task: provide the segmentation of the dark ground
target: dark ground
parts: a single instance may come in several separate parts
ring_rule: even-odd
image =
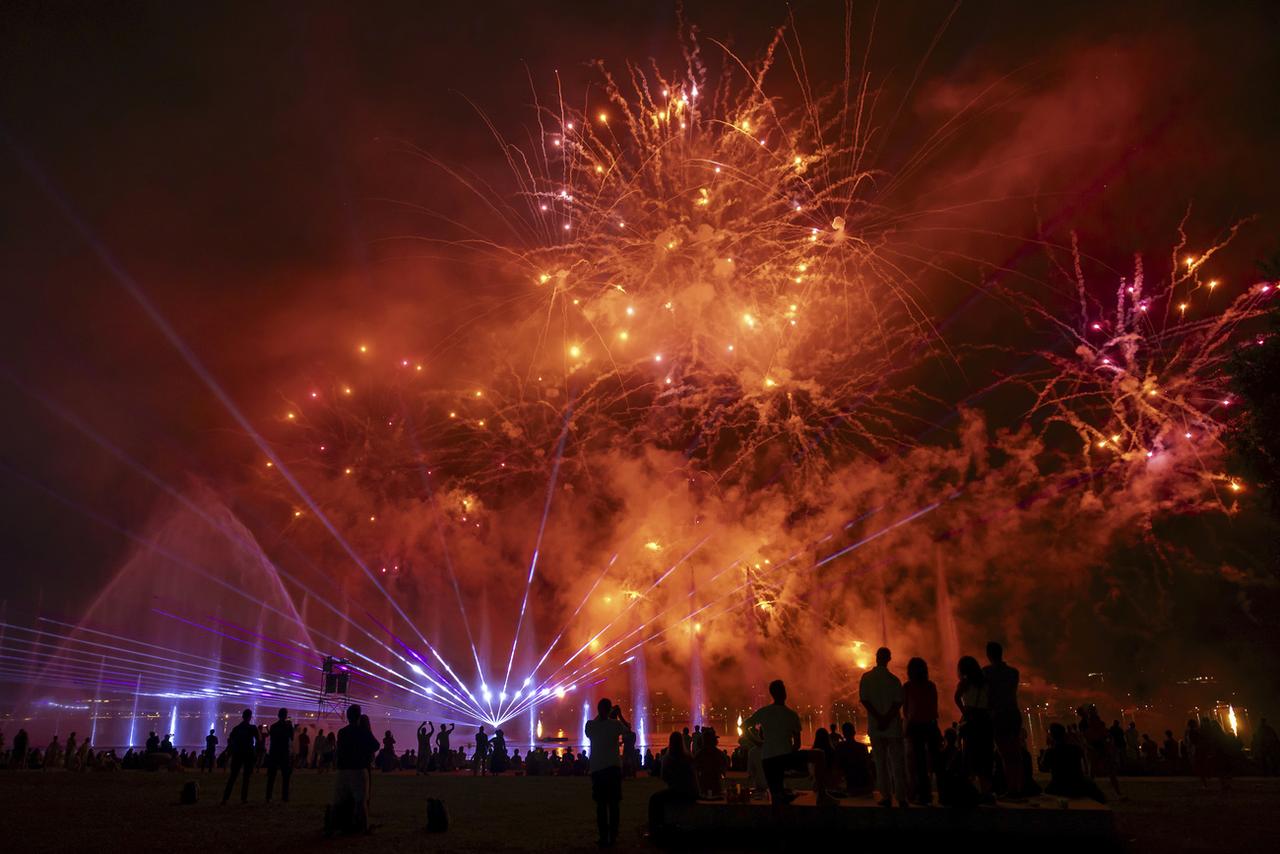
[[[375,775],[373,793],[374,835],[326,841],[321,835],[321,813],[334,778],[309,772],[295,773],[292,804],[262,804],[266,775],[254,774],[249,805],[218,805],[225,774],[119,772],[81,774],[40,772],[0,772],[0,849],[20,852],[197,851],[401,851],[594,850],[594,815],[587,778],[555,778]],[[1137,778],[1123,781],[1130,799],[1115,806],[1121,849],[1130,852],[1205,852],[1274,850],[1280,838],[1280,779],[1237,779],[1234,793],[1201,790],[1198,782],[1187,778]],[[646,799],[660,784],[646,778],[625,784],[621,850],[647,848],[640,834]],[[448,806],[452,823],[449,833],[439,836],[424,833],[426,797],[441,797]],[[178,791],[188,778],[203,783],[199,804],[179,806]],[[1053,840],[1025,840],[994,846],[1034,854],[1052,846]],[[813,849],[812,841],[792,840],[790,845],[761,845],[761,850]],[[963,845],[965,840],[929,840],[929,847]],[[887,850],[910,850],[913,846],[894,839]]]

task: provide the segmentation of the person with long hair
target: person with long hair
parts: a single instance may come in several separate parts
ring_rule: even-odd
[[[955,702],[962,715],[960,726],[960,739],[966,775],[975,780],[983,803],[994,800],[991,792],[994,761],[994,735],[987,684],[981,667],[973,656],[962,656],[957,665],[958,682],[954,697]]]
[[[932,802],[930,770],[935,766],[941,735],[938,725],[938,702],[936,685],[929,679],[927,663],[922,658],[912,657],[907,664],[907,680],[903,687],[904,697],[903,711],[906,727],[906,753],[910,797],[916,804],[927,805]]]
[[[1118,763],[1115,753],[1115,746],[1109,735],[1107,728],[1094,705],[1090,704],[1078,708],[1077,713],[1080,719],[1079,731],[1084,741],[1090,774],[1094,779],[1103,774],[1107,775],[1117,799],[1122,797],[1117,771]]]
[[[825,728],[818,728],[815,733],[811,754],[816,758],[820,755],[824,761],[813,763],[814,769],[815,791],[825,793],[841,789],[843,780],[840,767],[837,761],[836,751],[830,731]]]
[[[667,805],[695,803],[698,796],[698,782],[693,759],[686,748],[682,732],[676,731],[670,734],[668,745],[661,763],[661,777],[667,788],[654,793],[650,798],[648,806],[650,834],[656,837],[661,834],[665,827],[664,815]]]

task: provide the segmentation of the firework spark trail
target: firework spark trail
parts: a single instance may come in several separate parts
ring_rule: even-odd
[[[1133,279],[1120,282],[1113,310],[1087,286],[1077,248],[1065,280],[1076,285],[1081,316],[1074,323],[1058,317],[1052,287],[1029,295],[1004,282],[1033,247],[1060,251],[1047,237],[1071,208],[1062,208],[1003,265],[914,241],[933,227],[911,221],[936,211],[891,209],[888,202],[971,117],[991,86],[943,124],[885,181],[863,159],[873,155],[867,55],[855,84],[848,19],[843,91],[815,97],[804,72],[803,45],[777,37],[754,67],[725,50],[729,70],[713,85],[692,37],[686,78],[627,66],[631,90],[602,67],[603,108],[571,109],[560,91],[551,107],[535,106],[539,130],[527,149],[508,143],[486,117],[516,180],[514,201],[428,156],[478,198],[514,242],[450,218],[463,237],[446,243],[502,270],[519,269],[534,285],[492,309],[525,316],[480,367],[491,378],[465,400],[449,388],[419,391],[392,379],[408,431],[382,429],[375,388],[353,400],[350,388],[310,410],[291,404],[288,447],[329,446],[326,429],[343,433],[345,453],[364,453],[360,491],[318,493],[342,481],[330,460],[299,462],[294,471],[318,471],[323,479],[307,495],[290,471],[279,484],[332,516],[320,517],[332,536],[348,504],[400,507],[389,474],[415,467],[424,482],[430,473],[416,430],[440,428],[435,455],[442,479],[478,494],[476,515],[518,505],[520,485],[549,482],[496,711],[487,697],[488,721],[519,713],[520,697],[506,698],[556,481],[593,484],[629,453],[683,453],[682,472],[703,479],[719,501],[736,486],[791,497],[838,476],[858,460],[930,466],[897,458],[920,443],[902,424],[937,425],[918,408],[948,403],[906,384],[946,344],[941,332],[980,297],[997,295],[1076,346],[1075,352],[1039,351],[1040,372],[1023,363],[996,384],[1024,385],[1034,396],[1031,433],[1066,423],[1082,440],[1080,464],[1055,447],[1042,465],[1085,474],[1105,499],[1120,502],[1135,484],[1173,485],[1189,506],[1226,505],[1219,493],[1243,488],[1222,472],[1223,365],[1244,321],[1255,317],[1267,291],[1249,291],[1214,318],[1186,318],[1211,304],[1215,283],[1197,275],[1217,246],[1181,264],[1185,239],[1176,248],[1168,283],[1151,294],[1139,260]],[[946,266],[961,261],[996,270],[953,315],[937,325],[909,268],[961,278]],[[583,671],[597,675],[616,649],[660,623],[688,594],[626,632],[596,656],[578,659],[637,605],[638,597],[522,699],[526,706]],[[801,86],[800,110],[789,112],[763,88],[780,44]],[[432,513],[483,691],[488,685],[444,536],[444,509]],[[746,567],[746,580],[652,636],[660,636],[759,580]],[[531,671],[536,676],[603,578],[603,573]],[[908,521],[910,517],[815,562],[817,570]],[[480,713],[482,706],[437,650],[427,647]],[[549,478],[544,452],[559,420],[561,433]],[[890,123],[899,117],[928,57],[926,51]],[[338,541],[352,558],[363,548],[353,531]],[[570,410],[576,408],[574,447],[563,451]],[[780,576],[809,545],[760,575]],[[424,662],[394,631],[366,612],[399,646]],[[462,342],[461,328],[436,346],[440,355]],[[558,394],[578,388],[568,408]]]
[[[664,103],[655,102],[644,87],[638,84],[639,111],[627,109],[626,133],[634,134],[640,153],[636,157],[617,147],[620,138],[613,133],[614,124],[602,117],[603,135],[596,131],[596,121],[587,116],[572,114],[564,108],[552,117],[559,130],[548,130],[543,142],[549,138],[564,155],[563,162],[554,157],[545,162],[561,162],[566,171],[544,186],[537,174],[529,174],[542,212],[552,208],[570,210],[582,209],[582,216],[569,216],[582,223],[584,234],[566,243],[558,239],[543,254],[591,254],[601,251],[598,274],[589,270],[571,275],[592,287],[591,282],[614,282],[606,287],[647,303],[638,313],[660,317],[664,314],[659,308],[663,301],[670,302],[671,293],[658,292],[646,297],[645,281],[625,285],[637,278],[634,272],[635,239],[631,237],[616,238],[611,231],[617,200],[634,196],[642,201],[649,195],[656,199],[679,197],[685,192],[696,190],[697,184],[682,186],[677,178],[684,162],[706,172],[709,179],[721,163],[732,166],[734,180],[763,193],[769,213],[762,215],[758,211],[729,209],[729,221],[715,223],[728,235],[735,226],[742,229],[734,245],[743,247],[751,236],[763,236],[764,230],[775,229],[759,244],[767,249],[757,260],[747,255],[740,263],[760,281],[774,275],[779,282],[805,281],[804,292],[811,290],[810,280],[820,279],[801,256],[827,251],[811,226],[789,222],[796,214],[793,194],[785,185],[810,186],[804,174],[807,155],[797,155],[798,165],[756,145],[753,137],[744,141],[751,111],[773,112],[763,94],[750,93],[749,101],[725,107],[726,115],[691,125],[690,133],[701,134],[691,142],[666,137],[664,132],[647,130],[649,121],[671,123],[688,113],[690,118],[698,111],[698,94],[664,82]],[[602,388],[601,381],[611,376],[623,379],[622,396],[630,395],[635,385],[625,379],[626,373],[649,362],[647,355],[635,361],[614,357],[613,347],[603,347],[612,369],[587,385],[588,404],[583,427],[584,436],[596,436],[602,424],[592,423],[591,416],[599,413],[608,400],[591,396],[592,389]],[[538,250],[528,256],[529,266],[543,282],[556,280],[549,301],[567,307],[572,285],[561,272],[538,274],[538,269],[556,269],[556,264],[544,264]],[[699,368],[696,359],[689,359],[677,352],[666,363],[682,375]],[[701,197],[695,191],[694,208],[705,207],[708,221],[715,221],[716,206],[707,201],[715,195],[709,190]],[[833,372],[832,376],[851,375],[868,361],[848,358],[841,372]],[[645,223],[670,219],[673,212],[655,208],[645,215]],[[710,412],[709,423],[735,424],[737,415]],[[773,322],[759,315],[758,308],[748,326],[762,330]],[[848,235],[853,242],[852,234],[838,217],[831,233],[840,233],[837,241]],[[605,338],[590,315],[581,317],[603,344]],[[610,100],[622,107],[627,100],[610,84]],[[763,388],[782,388],[781,383],[762,373]],[[625,235],[638,232],[641,227],[632,221],[622,228]],[[875,371],[877,376],[894,373],[889,363],[877,364],[884,369]],[[580,194],[569,186],[573,181],[590,185]],[[728,341],[740,336],[741,328],[736,332],[725,330]],[[754,186],[760,180],[780,182],[775,186]],[[771,345],[759,355],[771,363]],[[782,218],[776,222],[769,218],[774,206]],[[748,352],[747,341],[735,349],[740,354]],[[611,182],[616,171],[619,183],[615,191]],[[763,169],[742,159],[762,161]],[[814,303],[815,315],[824,316],[819,305]],[[642,376],[636,378],[642,386],[651,382]],[[792,267],[788,255],[800,255]],[[826,197],[809,187],[817,199]],[[731,197],[733,188],[723,187]],[[712,156],[699,156],[704,150]],[[815,333],[814,340],[825,337]],[[789,268],[790,274],[778,275]],[[738,115],[738,122],[728,120]],[[797,297],[783,295],[783,300]],[[679,240],[671,240],[673,248]],[[569,351],[581,349],[574,345]]]
[[[573,236],[525,255],[527,266],[546,288],[546,306],[568,309],[573,294],[601,302],[611,294],[636,306],[617,304],[618,317],[647,317],[662,324],[679,293],[634,264],[645,233],[664,234],[676,211],[645,200],[692,199],[691,209],[712,228],[731,236],[723,250],[709,243],[700,249],[700,232],[679,229],[665,238],[674,282],[703,275],[730,294],[729,315],[705,330],[691,329],[693,347],[656,341],[657,355],[627,356],[601,325],[602,318],[573,312],[586,335],[599,344],[610,369],[589,377],[582,393],[581,449],[619,426],[609,408],[638,413],[649,404],[633,395],[657,384],[656,404],[668,407],[667,391],[688,394],[703,386],[716,398],[735,401],[738,408],[710,407],[694,447],[713,448],[722,436],[741,431],[745,450],[724,470],[740,466],[769,442],[791,434],[770,424],[754,429],[745,417],[767,401],[796,424],[811,416],[822,423],[824,409],[847,414],[846,399],[864,399],[860,383],[878,383],[906,367],[893,361],[911,338],[870,303],[877,320],[874,353],[839,353],[819,383],[798,376],[788,384],[788,372],[777,365],[778,346],[797,326],[797,303],[804,301],[817,321],[804,343],[831,339],[821,321],[841,314],[822,310],[821,294],[847,301],[846,264],[836,263],[823,272],[824,256],[845,252],[864,253],[869,245],[842,218],[816,214],[828,201],[848,205],[837,185],[818,190],[803,172],[815,161],[830,175],[828,158],[799,153],[793,158],[757,142],[747,131],[754,112],[767,113],[780,128],[784,122],[756,86],[742,101],[724,100],[703,119],[697,89],[667,83],[662,103],[638,85],[639,110],[631,110],[610,82],[610,99],[627,113],[626,129],[638,142],[638,158],[619,147],[613,124],[561,109],[542,139],[544,162],[557,162],[566,170],[548,184],[532,171],[526,186],[531,209],[562,211]],[[512,435],[537,436],[537,422],[520,413],[521,399],[491,386],[485,399],[494,401],[491,416],[518,425]],[[491,450],[471,456],[514,462],[527,457],[519,448],[494,445],[504,434],[479,430],[460,439]],[[730,199],[745,190],[765,201],[760,209],[734,208]],[[809,401],[823,384],[834,390],[818,406],[798,415],[792,406]],[[799,433],[798,459],[826,467],[811,455],[812,439]],[[843,429],[877,444],[859,423],[842,416]],[[567,332],[564,352],[575,362],[586,353]],[[674,134],[675,124],[687,119],[692,127],[688,143]],[[620,201],[639,201],[627,214],[627,224],[617,221]],[[702,357],[736,340],[723,358]],[[722,345],[699,344],[709,329]],[[742,289],[736,279],[748,282],[746,302],[733,293]],[[518,628],[503,685],[508,687]],[[564,160],[547,156],[551,146],[566,154]],[[763,310],[782,301],[780,317]],[[741,376],[735,358],[756,374]],[[595,256],[594,269],[574,259]],[[624,329],[616,337],[623,342],[636,338]],[[602,184],[587,186],[602,174]]]
[[[1136,257],[1132,276],[1120,278],[1111,312],[1090,292],[1074,239],[1071,250],[1073,270],[1063,272],[1075,286],[1081,314],[1073,321],[1060,319],[1033,302],[1026,303],[1026,310],[1057,329],[1075,344],[1074,358],[1049,351],[1041,354],[1048,367],[1046,380],[1038,385],[1035,378],[1015,378],[1037,393],[1031,414],[1047,413],[1046,424],[1064,423],[1080,437],[1085,470],[1114,469],[1125,484],[1148,471],[1148,461],[1170,455],[1176,464],[1188,456],[1207,483],[1225,483],[1238,492],[1236,480],[1220,473],[1224,425],[1215,412],[1231,404],[1225,369],[1233,349],[1248,342],[1240,329],[1263,314],[1275,288],[1263,281],[1244,288],[1216,315],[1187,319],[1188,309],[1206,310],[1220,281],[1200,277],[1204,262],[1223,248],[1242,224],[1237,223],[1223,240],[1198,255],[1174,258],[1167,281],[1147,293],[1148,276],[1141,257]],[[1215,489],[1211,501],[1225,510],[1225,503]],[[1098,463],[1092,458],[1100,453],[1108,456]]]

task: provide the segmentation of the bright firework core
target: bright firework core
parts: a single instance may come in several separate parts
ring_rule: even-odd
[[[114,526],[132,552],[80,621],[6,622],[2,642],[17,679],[122,695],[160,708],[176,731],[187,712],[213,721],[233,702],[313,706],[323,657],[348,659],[351,698],[391,720],[441,719],[485,726],[575,727],[600,695],[626,698],[643,735],[660,693],[698,722],[716,702],[755,703],[778,675],[820,709],[843,702],[878,645],[931,660],[946,684],[957,656],[999,637],[1039,690],[1087,672],[1097,625],[1154,639],[1174,620],[1149,603],[1182,581],[1176,566],[1218,567],[1237,558],[1200,550],[1195,531],[1223,531],[1252,499],[1253,487],[1228,456],[1224,437],[1239,407],[1227,375],[1233,353],[1266,340],[1257,322],[1273,298],[1274,284],[1221,261],[1243,224],[1201,228],[1179,208],[1160,247],[1094,246],[1067,227],[1071,205],[1046,213],[1020,192],[972,189],[973,174],[935,161],[1006,93],[933,86],[902,143],[890,135],[899,118],[874,74],[846,60],[842,79],[818,88],[803,73],[802,44],[784,30],[753,58],[679,32],[681,64],[600,64],[590,86],[536,85],[528,117],[484,117],[503,176],[406,146],[449,204],[397,198],[429,223],[394,243],[430,247],[433,276],[393,324],[341,318],[327,331],[323,355],[270,380],[282,398],[271,407],[232,392],[176,322],[66,205],[59,207],[234,430],[242,469],[226,477],[164,477],[64,405],[27,389],[57,419],[160,494],[147,527]],[[414,329],[421,322],[442,312],[450,318],[442,336]],[[1247,587],[1248,571],[1233,566],[1221,584]],[[1143,608],[1114,604],[1139,590]],[[997,146],[992,161],[1019,159]]]

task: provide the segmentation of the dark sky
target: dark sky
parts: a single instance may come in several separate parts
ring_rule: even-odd
[[[388,198],[462,210],[466,204],[427,164],[404,153],[406,142],[489,174],[499,163],[469,99],[511,131],[527,118],[531,76],[543,92],[558,69],[571,90],[590,77],[587,60],[656,57],[674,67],[674,3],[322,3],[222,4],[9,2],[0,11],[0,277],[5,292],[0,347],[0,565],[11,610],[72,609],[84,603],[126,549],[123,539],[66,503],[73,502],[129,526],[141,524],[157,494],[48,411],[39,399],[54,401],[169,479],[215,475],[249,453],[229,420],[50,201],[57,194],[140,283],[251,415],[278,400],[278,378],[318,361],[335,339],[351,341],[391,324],[433,269],[385,240],[430,224],[400,217]],[[1257,213],[1261,219],[1239,247],[1239,268],[1280,240],[1278,7],[1272,3],[987,3],[961,5],[925,66],[900,131],[884,153],[889,168],[955,89],[1007,80],[1013,113],[950,152],[949,173],[1000,155],[999,134],[1010,132],[1009,164],[1056,149],[1079,153],[1058,176],[1070,222],[1122,258],[1168,237],[1189,201],[1203,238],[1237,217]],[[686,12],[703,30],[752,58],[791,8],[807,49],[810,77],[829,86],[839,78],[842,3],[694,3]],[[895,103],[952,7],[946,3],[894,3],[880,7],[869,68],[889,81],[887,103]],[[462,277],[430,309],[412,314],[421,336],[437,335],[473,309],[450,295],[474,283]],[[855,30],[865,39],[874,6],[856,3]]]

